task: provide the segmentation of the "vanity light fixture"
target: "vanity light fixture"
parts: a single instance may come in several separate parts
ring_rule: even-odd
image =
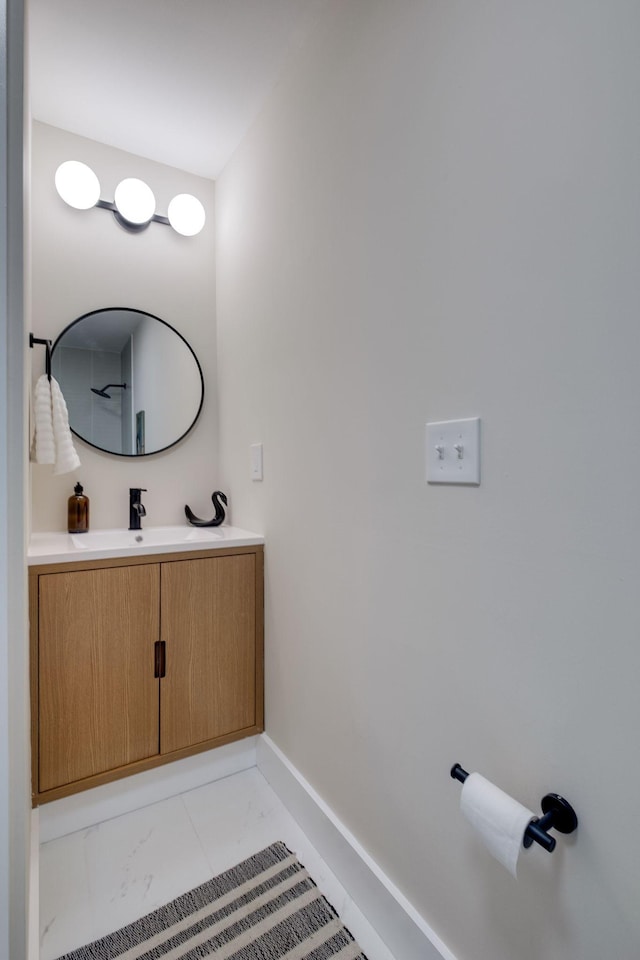
[[[60,197],[69,205],[77,209],[89,209],[94,206],[111,211],[119,224],[129,231],[139,232],[147,228],[151,220],[172,226],[175,231],[184,236],[194,236],[202,230],[206,217],[204,208],[197,198],[188,194],[180,194],[173,198],[168,207],[168,218],[155,213],[155,197],[149,186],[143,181],[136,178],[127,178],[121,181],[116,188],[113,203],[100,199],[100,184],[96,175],[86,164],[71,160],[60,164],[55,175],[55,186]]]

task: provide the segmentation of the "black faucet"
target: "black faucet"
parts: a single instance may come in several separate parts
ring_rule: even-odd
[[[146,511],[144,506],[141,502],[141,493],[146,492],[146,488],[130,488],[129,493],[129,530],[141,530],[141,518],[146,516]]]

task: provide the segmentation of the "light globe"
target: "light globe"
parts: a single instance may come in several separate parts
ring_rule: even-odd
[[[57,169],[55,175],[55,186],[58,193],[64,202],[76,209],[85,210],[95,206],[100,197],[100,184],[96,175],[90,167],[79,161],[70,160],[62,163]]]
[[[153,192],[147,184],[136,178],[128,178],[121,181],[116,188],[114,196],[115,205],[120,216],[128,223],[138,225],[147,224],[153,216],[155,211],[155,198]]]
[[[202,230],[206,217],[203,205],[196,197],[188,194],[181,194],[174,197],[168,205],[168,220],[175,231],[184,236],[194,236]]]

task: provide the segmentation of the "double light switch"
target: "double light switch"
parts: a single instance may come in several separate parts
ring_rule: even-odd
[[[479,443],[480,423],[479,417],[462,420],[426,423],[426,457],[427,479],[428,483],[451,483],[479,485],[480,481]]]

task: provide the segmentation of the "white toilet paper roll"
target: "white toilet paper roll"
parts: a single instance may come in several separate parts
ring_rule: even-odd
[[[478,773],[471,773],[464,782],[461,794],[461,811],[476,830],[492,855],[516,877],[517,860],[521,851],[525,829],[536,815]]]

